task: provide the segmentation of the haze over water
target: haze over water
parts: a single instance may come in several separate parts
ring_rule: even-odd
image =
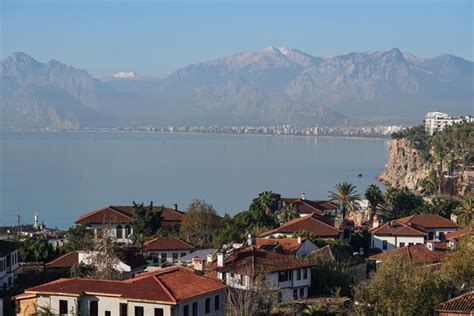
[[[49,227],[69,228],[80,214],[108,205],[131,204],[132,200],[148,202],[152,200],[157,205],[172,206],[175,202],[183,212],[193,198],[203,199],[212,204],[220,214],[233,214],[247,208],[251,201],[260,191],[271,190],[286,196],[298,196],[304,191],[308,199],[325,199],[336,182],[347,181],[354,183],[362,195],[368,184],[379,182],[375,178],[386,162],[389,147],[388,141],[371,139],[235,135],[147,133],[66,132],[50,133],[25,133],[1,133],[0,156],[0,225],[13,225],[19,213],[24,223],[31,223],[35,211],[39,211],[40,219]]]

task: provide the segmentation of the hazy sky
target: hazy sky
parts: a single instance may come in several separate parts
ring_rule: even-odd
[[[43,62],[53,58],[80,68],[86,69],[95,75],[108,75],[120,71],[135,71],[142,75],[164,76],[187,64],[224,56],[243,50],[258,50],[269,46],[297,48],[313,55],[340,55],[353,51],[386,50],[396,47],[422,57],[429,57],[445,53],[449,53],[473,60],[473,5],[471,0],[421,1],[228,1],[94,1],[77,0],[43,1],[1,0],[1,57],[5,57],[15,51],[23,51]]]

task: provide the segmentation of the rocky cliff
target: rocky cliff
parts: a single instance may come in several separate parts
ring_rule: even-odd
[[[379,180],[393,187],[401,187],[405,186],[412,190],[419,191],[419,180],[426,178],[429,174],[433,167],[431,163],[425,160],[419,150],[415,149],[404,139],[393,139],[391,142],[389,157],[388,161],[383,171],[379,176]]]

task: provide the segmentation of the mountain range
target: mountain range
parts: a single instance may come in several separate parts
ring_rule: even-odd
[[[87,72],[54,60],[42,63],[20,51],[4,59],[0,65],[2,128],[34,129],[158,125],[257,124],[271,125],[282,124],[332,126],[419,122],[426,112],[436,110],[456,115],[473,113],[474,87],[473,62],[451,55],[443,55],[432,58],[420,58],[397,49],[381,52],[352,53],[333,57],[315,57],[295,49],[270,47],[256,52],[242,52],[219,59],[185,66],[164,78],[139,77],[133,72],[123,72],[107,78],[95,78]]]

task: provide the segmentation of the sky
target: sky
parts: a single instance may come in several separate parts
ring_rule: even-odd
[[[43,62],[53,59],[87,70],[95,76],[106,76],[121,71],[134,71],[143,76],[165,76],[186,65],[229,55],[245,50],[258,50],[271,46],[296,48],[315,56],[341,55],[351,52],[386,50],[396,47],[422,57],[431,57],[446,53],[457,55],[474,61],[473,42],[473,1],[467,0],[425,1],[407,0],[393,1],[388,0],[368,1],[278,1],[263,0],[245,1],[138,1],[106,0],[102,1],[74,0],[47,1],[41,0],[1,0],[1,59],[16,51],[22,51]]]

